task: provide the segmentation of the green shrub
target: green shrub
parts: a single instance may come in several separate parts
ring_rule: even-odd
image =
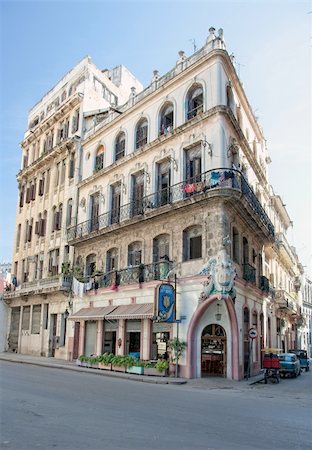
[[[155,367],[157,371],[162,372],[165,370],[167,370],[169,368],[169,364],[167,360],[165,360],[159,359],[156,364]]]

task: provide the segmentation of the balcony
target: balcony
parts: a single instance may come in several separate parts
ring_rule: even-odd
[[[242,213],[242,204],[238,201],[240,198],[243,205],[245,218],[249,218],[251,224],[259,231],[259,227],[270,240],[274,239],[274,227],[259,201],[243,175],[239,171],[232,169],[227,169],[222,168],[208,171],[198,176],[198,181],[191,183],[184,181],[155,192],[139,199],[134,199],[131,203],[121,206],[119,210],[109,211],[99,216],[96,222],[98,226],[94,227],[94,219],[80,223],[75,226],[68,228],[67,235],[68,241],[71,245],[105,233],[110,230],[112,226],[121,226],[142,218],[158,215],[168,211],[168,207],[172,209],[188,205],[190,198],[194,202],[208,199],[217,195],[224,195],[233,202],[233,206],[238,209],[238,213]]]
[[[285,311],[290,313],[295,314],[298,312],[299,308],[298,308],[296,299],[294,297],[284,290],[276,290],[275,293],[276,304],[280,310],[285,310]]]
[[[15,290],[7,291],[4,292],[4,299],[11,299],[24,296],[41,294],[53,292],[58,291],[69,291],[71,287],[71,282],[72,278],[68,275],[55,275],[57,276],[50,277],[35,281],[29,282],[25,282],[16,287]]]
[[[296,261],[292,250],[288,243],[286,238],[284,234],[282,233],[276,233],[276,243],[282,256],[288,264],[291,267],[296,264]]]
[[[243,264],[243,279],[251,283],[255,284],[256,282],[256,268],[252,266],[249,264]]]
[[[137,266],[129,267],[118,271],[111,271],[106,273],[102,275],[98,275],[95,277],[97,284],[97,288],[102,288],[122,286],[158,280],[166,280],[169,273],[173,266],[171,261],[164,260],[156,263],[148,264],[141,264]]]

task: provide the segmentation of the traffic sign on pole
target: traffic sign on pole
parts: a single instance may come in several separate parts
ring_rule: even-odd
[[[258,333],[257,329],[253,328],[250,328],[248,332],[248,335],[250,339],[254,339],[258,337]]]

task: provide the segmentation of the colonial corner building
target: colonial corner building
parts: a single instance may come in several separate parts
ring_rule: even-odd
[[[164,77],[154,70],[150,85],[143,90],[141,83],[122,65],[102,72],[86,57],[40,100],[29,113],[29,126],[22,142],[22,165],[17,177],[19,193],[13,254],[11,290],[5,293],[5,301],[9,306],[7,344],[9,351],[74,360],[80,356],[109,352],[120,355],[133,354],[143,360],[154,360],[168,352],[168,340],[178,337],[188,345],[179,362],[179,375],[189,378],[216,375],[238,380],[250,369],[251,375],[260,372],[263,347],[308,348],[311,337],[311,307],[304,305],[310,319],[302,310],[301,283],[304,271],[293,248],[285,237],[291,221],[281,198],[275,194],[269,181],[267,166],[270,160],[263,132],[256,120],[236,71],[234,58],[227,53],[222,30],[210,29],[205,45],[188,58],[181,50],[173,68]],[[255,329],[251,352],[250,328]]]

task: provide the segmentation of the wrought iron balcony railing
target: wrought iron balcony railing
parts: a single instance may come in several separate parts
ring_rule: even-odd
[[[148,264],[141,264],[137,266],[129,267],[121,270],[113,271],[108,272],[102,275],[97,275],[96,277],[97,287],[108,287],[119,286],[141,283],[156,280],[164,280],[167,278],[168,274],[172,268],[172,262],[164,260],[156,263]]]
[[[157,191],[149,195],[135,199],[132,202],[122,206],[117,210],[115,209],[100,215],[95,219],[91,219],[68,228],[67,235],[69,242],[86,237],[91,237],[106,228],[114,224],[121,223],[133,218],[147,214],[163,206],[187,199],[187,198],[201,196],[207,192],[219,189],[232,189],[241,193],[260,223],[264,226],[270,236],[274,238],[274,227],[259,201],[243,175],[239,171],[232,169],[227,169],[221,168],[208,171],[199,175],[197,182],[192,182],[184,181]]]
[[[256,268],[255,268],[249,264],[243,264],[243,279],[252,283],[256,283]]]

